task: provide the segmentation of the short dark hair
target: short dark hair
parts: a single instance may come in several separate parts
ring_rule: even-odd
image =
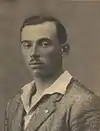
[[[65,28],[60,22],[60,21],[55,18],[51,16],[50,16],[36,15],[38,16],[33,16],[26,19],[25,20],[23,23],[22,28],[21,26],[20,32],[22,32],[22,30],[25,26],[30,25],[34,25],[41,24],[48,21],[53,22],[55,23],[57,31],[57,35],[60,42],[63,44],[67,41],[67,33]]]

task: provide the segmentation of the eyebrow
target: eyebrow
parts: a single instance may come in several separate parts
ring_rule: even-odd
[[[21,43],[26,42],[27,43],[31,43],[33,41],[28,40],[25,40],[21,41]]]
[[[48,40],[52,41],[52,40],[46,37],[44,37],[39,39],[38,38],[37,43],[44,40]],[[29,44],[30,44],[34,43],[30,40],[22,40],[21,43],[22,44],[25,42]]]

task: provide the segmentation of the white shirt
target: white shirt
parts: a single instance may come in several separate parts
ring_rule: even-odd
[[[70,72],[66,71],[59,76],[59,77],[51,86],[44,90],[44,91],[40,96],[37,101],[38,103],[42,97],[46,94],[50,94],[57,93],[64,94],[66,91],[66,89],[69,83],[72,78],[72,76],[68,73]],[[34,112],[30,113],[30,110],[35,106],[34,103],[33,104],[32,102],[30,106],[30,98],[32,90],[36,90],[34,88],[34,84],[35,82],[33,81],[29,83],[22,88],[23,92],[21,96],[21,97],[25,111],[26,111],[26,114],[24,118],[24,129],[26,128]]]

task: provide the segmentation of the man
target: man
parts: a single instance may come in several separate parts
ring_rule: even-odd
[[[5,131],[63,131],[100,131],[100,101],[98,97],[92,92],[79,83],[81,82],[76,80],[66,71],[64,71],[62,65],[63,57],[68,54],[69,50],[69,46],[67,42],[67,34],[65,29],[61,23],[56,19],[52,17],[42,16],[34,16],[25,20],[21,28],[20,41],[21,39],[21,49],[27,65],[34,78],[32,82],[26,85],[22,89],[22,91],[9,101],[6,111],[5,127]]]

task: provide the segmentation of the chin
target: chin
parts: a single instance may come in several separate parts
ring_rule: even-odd
[[[43,78],[47,78],[51,75],[47,72],[42,70],[33,70],[32,73],[33,77],[37,77],[40,78],[38,77]]]
[[[44,75],[43,76],[44,73],[40,70],[32,70],[32,75],[35,77],[43,77]]]

